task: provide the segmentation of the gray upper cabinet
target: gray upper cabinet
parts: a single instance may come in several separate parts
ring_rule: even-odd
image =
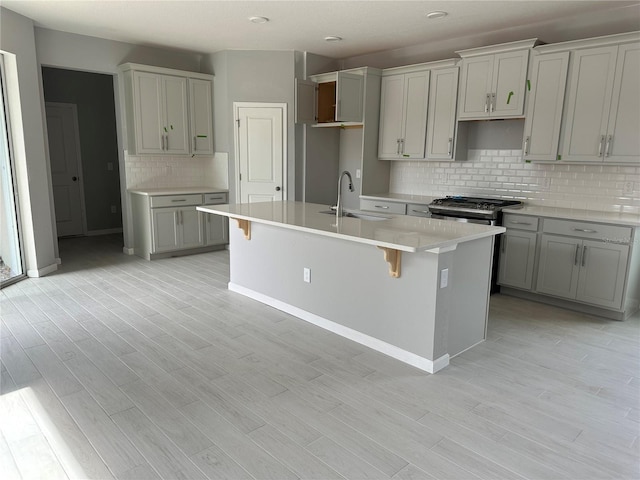
[[[455,52],[462,56],[462,64],[458,108],[458,119],[502,118],[519,117],[524,116],[524,107],[525,91],[530,50],[536,43],[535,39]]]
[[[212,82],[208,80],[196,79],[188,78],[189,90],[191,153],[198,155],[213,155],[214,151],[213,146],[213,130],[212,123],[213,119],[212,104]]]
[[[381,95],[378,156],[382,159],[425,159],[425,143],[429,89],[429,71],[420,71],[411,73],[383,76],[381,83]]]
[[[562,161],[629,163],[638,163],[640,159],[640,143],[638,139],[640,122],[640,42],[615,45],[608,44],[591,48],[577,49],[571,52],[571,57],[565,121],[562,131]]]
[[[562,116],[569,59],[569,52],[560,52],[551,54],[538,54],[533,57],[530,79],[531,90],[528,101],[524,132],[523,156],[525,160],[553,161],[557,159]]]
[[[428,160],[452,160],[454,155],[457,99],[459,69],[455,67],[441,69],[435,69],[431,71],[427,129],[426,156]]]
[[[364,76],[360,72],[340,71],[311,76],[309,80],[296,79],[295,98],[295,115],[296,123],[309,124],[320,126],[334,126],[341,123],[363,123],[364,87]]]
[[[127,63],[119,66],[123,81],[122,106],[125,113],[125,124],[127,136],[127,150],[133,154],[174,155],[201,154],[213,155],[212,75]]]

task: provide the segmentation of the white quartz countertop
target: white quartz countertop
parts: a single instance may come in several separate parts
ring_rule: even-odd
[[[128,189],[129,193],[152,196],[169,195],[200,194],[205,193],[215,193],[228,192],[228,189],[223,188],[199,186],[200,187],[172,187],[150,188],[136,188]]]
[[[581,221],[587,221],[611,224],[631,226],[640,226],[640,215],[628,213],[609,212],[581,209],[575,209],[529,205],[522,208],[516,209],[503,209],[504,213],[556,218]]]
[[[380,216],[385,220],[369,220],[350,217],[341,217],[338,222],[335,215],[320,213],[329,209],[326,205],[289,201],[282,202],[268,202],[227,205],[208,205],[197,207],[199,211],[300,231],[408,252],[419,252],[453,246],[457,244],[503,233],[505,228],[447,221],[421,217],[403,216]],[[365,212],[369,216],[375,216]]]
[[[426,205],[430,204],[434,199],[442,197],[416,195],[393,193],[378,193],[380,194],[366,195],[361,195],[359,199],[372,200],[382,200],[394,202],[409,203],[413,203],[417,204]]]

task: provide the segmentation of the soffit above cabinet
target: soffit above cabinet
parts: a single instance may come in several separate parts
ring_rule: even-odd
[[[142,64],[130,63],[125,63],[118,66],[119,71],[124,72],[131,70],[134,71],[139,71],[151,73],[184,77],[208,80],[212,80],[215,75],[181,70],[162,67],[151,66]]]

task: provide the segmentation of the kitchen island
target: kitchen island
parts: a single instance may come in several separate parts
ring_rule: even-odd
[[[433,373],[447,366],[449,358],[485,340],[494,237],[506,230],[502,228],[407,216],[376,217],[369,214],[359,217],[340,217],[323,213],[329,207],[309,203],[285,201],[228,205],[207,205],[197,208],[202,212],[230,217],[230,289],[372,348],[426,371]]]

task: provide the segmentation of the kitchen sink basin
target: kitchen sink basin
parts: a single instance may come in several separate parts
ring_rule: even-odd
[[[387,217],[376,215],[371,215],[358,212],[345,212],[344,215],[345,217],[358,218],[362,220],[375,221],[380,221],[390,219]],[[318,213],[333,215],[334,217],[337,213],[333,210],[326,211],[322,211]]]

